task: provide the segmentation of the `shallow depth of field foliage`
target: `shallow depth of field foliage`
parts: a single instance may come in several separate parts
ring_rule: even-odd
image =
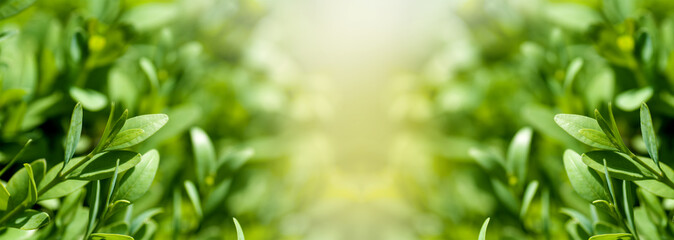
[[[674,235],[674,171],[673,132],[674,102],[674,5],[669,1],[607,1],[469,1],[459,6],[456,34],[468,36],[449,46],[448,54],[458,65],[438,67],[444,75],[428,77],[415,93],[424,96],[424,104],[435,117],[425,120],[434,152],[428,161],[432,167],[422,175],[407,174],[408,189],[420,208],[442,218],[444,239],[607,239],[671,239]]]
[[[407,129],[390,147],[391,161],[382,161],[387,173],[349,179],[358,191],[370,186],[356,181],[391,175],[385,182],[395,187],[376,193],[354,193],[325,184],[339,167],[306,152],[330,151],[319,134],[307,133],[303,143],[286,132],[321,125],[315,119],[330,115],[329,105],[319,96],[301,95],[298,87],[273,77],[287,67],[278,55],[256,52],[267,45],[254,37],[268,9],[263,0],[227,0],[129,1],[124,0],[0,0],[0,239],[242,239],[320,239],[341,239],[345,236],[385,236],[405,239],[584,239],[605,240],[674,239],[674,59],[674,2],[663,0],[475,0],[457,1],[447,10],[449,39],[437,48],[418,71],[390,78],[405,89],[396,93],[391,107],[396,123]],[[363,206],[364,211],[387,213],[373,224],[397,224],[372,228],[349,222],[349,204]],[[339,200],[320,204],[321,196]],[[392,233],[371,234],[372,229]]]

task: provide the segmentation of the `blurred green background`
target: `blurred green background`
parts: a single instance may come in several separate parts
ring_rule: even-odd
[[[635,153],[646,154],[639,130],[638,107],[648,101],[661,141],[661,156],[672,156],[671,125],[674,114],[674,64],[669,59],[674,49],[674,3],[665,0],[625,1],[465,0],[450,1],[374,0],[368,1],[290,0],[286,1],[242,0],[117,1],[111,0],[39,0],[20,13],[0,21],[0,162],[6,163],[30,137],[35,141],[21,159],[22,163],[45,157],[49,165],[60,162],[62,142],[74,103],[84,103],[84,129],[77,155],[92,149],[104,128],[111,101],[128,110],[130,116],[164,112],[171,118],[165,127],[136,149],[140,152],[158,148],[162,159],[155,182],[148,193],[133,205],[137,212],[160,206],[164,212],[153,218],[157,226],[154,239],[234,239],[235,233],[230,217],[238,218],[248,239],[476,239],[484,218],[491,217],[487,239],[582,239],[573,230],[575,222],[559,210],[566,207],[589,215],[588,204],[571,189],[562,161],[564,149],[589,150],[558,127],[552,119],[557,112],[592,116],[595,107],[603,112],[612,101],[621,133]],[[219,165],[215,177],[196,176],[190,131],[194,126],[203,129],[213,142]],[[518,174],[481,165],[484,156],[507,162],[509,145],[515,136],[532,137],[525,154],[526,170]],[[200,218],[181,189],[186,179],[197,183],[204,202],[204,215]],[[535,181],[539,186],[526,212],[521,212],[526,186]],[[26,232],[14,239],[29,239],[35,232]],[[176,206],[175,188],[184,199]]]

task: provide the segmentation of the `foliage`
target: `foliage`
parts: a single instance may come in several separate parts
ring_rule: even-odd
[[[443,228],[436,231],[417,230],[421,237],[445,239],[473,239],[487,235],[487,239],[672,239],[672,188],[671,161],[673,132],[669,126],[674,116],[672,69],[672,4],[666,1],[542,1],[469,1],[455,5],[456,21],[451,24],[447,47],[430,60],[423,75],[412,79],[415,89],[407,93],[406,99],[415,99],[403,117],[412,126],[423,126],[427,134],[410,141],[428,143],[432,152],[417,155],[415,165],[428,168],[420,173],[407,171],[413,163],[401,163],[400,173],[409,201],[415,203],[420,212],[437,217]],[[479,228],[486,218],[490,218],[488,232]]]
[[[259,2],[245,0],[229,2],[197,1],[59,1],[4,1],[0,6],[0,153],[2,187],[0,191],[0,238],[35,239],[208,239],[238,233],[239,240],[244,238],[239,222],[221,222],[222,216],[237,217],[256,238],[271,238],[275,232],[260,230],[261,219],[273,220],[274,216],[257,214],[261,206],[240,204],[243,194],[251,194],[249,181],[270,182],[270,174],[251,174],[269,172],[264,161],[247,165],[254,152],[251,145],[275,135],[278,122],[272,118],[277,110],[251,100],[262,89],[270,89],[264,72],[244,61],[251,28],[265,9]]]

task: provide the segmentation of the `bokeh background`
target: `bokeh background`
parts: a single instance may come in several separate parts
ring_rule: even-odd
[[[0,98],[0,161],[7,161],[29,137],[37,140],[21,161],[44,158],[55,163],[72,107],[78,101],[85,103],[84,132],[78,155],[93,147],[105,124],[110,101],[130,110],[130,116],[167,112],[171,121],[137,150],[159,149],[162,161],[151,191],[134,205],[137,212],[160,206],[165,211],[155,217],[155,239],[234,239],[235,233],[229,218],[239,218],[247,239],[476,239],[483,220],[490,216],[489,239],[580,239],[576,222],[560,212],[561,206],[588,213],[587,203],[575,194],[568,182],[561,158],[564,149],[587,150],[553,122],[554,113],[590,114],[613,100],[622,131],[636,152],[646,152],[639,136],[635,112],[641,101],[649,101],[653,114],[665,119],[659,124],[666,133],[674,108],[674,66],[669,59],[674,45],[674,5],[668,1],[480,0],[281,0],[90,1],[40,0],[19,15],[0,21],[0,29],[13,34],[0,42],[1,93]],[[526,154],[528,171],[518,176],[480,165],[481,153],[506,162],[509,143],[521,128],[533,136]],[[196,175],[189,129],[201,127],[213,141],[219,163],[216,178],[208,180]],[[199,183],[205,207],[203,219],[196,215],[182,188],[185,179]],[[534,181],[540,184],[527,212],[521,213],[524,188]],[[673,143],[665,140],[661,151],[667,154]]]

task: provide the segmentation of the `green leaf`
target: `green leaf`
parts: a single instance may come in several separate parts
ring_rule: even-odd
[[[644,206],[649,213],[649,215],[657,219],[653,222],[663,227],[667,225],[667,216],[661,204],[660,199],[656,195],[651,193],[647,191],[642,188],[637,188],[637,195],[639,199],[641,206]]]
[[[668,185],[656,179],[646,179],[644,180],[634,181],[635,184],[644,189],[656,195],[667,198],[674,198],[674,189]],[[660,169],[663,171],[664,175],[668,177],[670,182],[674,176],[674,171],[668,165],[660,163]],[[641,161],[648,165],[653,169],[657,169],[654,162],[647,159],[644,159]]]
[[[0,211],[4,211],[7,210],[7,206],[9,201],[10,195],[10,194],[6,188],[5,188],[4,184],[0,183]]]
[[[86,230],[86,235],[88,235],[94,231],[94,225],[98,217],[99,211],[101,204],[101,184],[100,180],[91,182],[87,191],[88,195],[89,214],[88,218],[88,222]]]
[[[557,114],[554,119],[557,124],[569,134],[578,140],[590,146],[603,149],[612,150],[616,148],[612,145],[604,144],[607,142],[611,142],[605,134],[602,135],[602,129],[599,125],[596,120],[585,116],[580,115],[568,114]],[[587,135],[588,131],[581,132],[582,129],[589,129],[599,131],[600,135],[595,132],[588,132],[592,134],[589,138]],[[598,138],[604,138],[604,140],[599,141],[595,140]]]
[[[88,161],[79,167],[75,169],[68,175],[67,179],[88,180],[98,180],[112,177],[114,174],[116,166],[116,161],[119,160],[119,172],[125,172],[133,167],[141,161],[141,155],[135,152],[115,150],[98,154]],[[66,170],[70,168],[66,165]]]
[[[29,181],[28,184],[28,197],[27,195],[28,204],[32,205],[36,203],[38,198],[37,186],[36,185],[32,168],[30,164],[25,163],[24,166],[27,172]]]
[[[579,212],[575,210],[567,208],[563,208],[562,207],[561,212],[567,215],[578,222],[581,228],[587,232],[587,233],[591,234],[593,233],[592,224],[590,220],[582,214]]]
[[[150,82],[153,89],[157,90],[159,87],[159,83],[154,65],[150,60],[144,57],[142,58],[141,58],[139,63],[141,67],[141,68],[147,77]]]
[[[24,10],[33,4],[36,0],[7,0],[0,2],[0,19],[4,19],[12,16]]]
[[[589,240],[632,240],[633,238],[631,234],[625,233],[614,233],[610,234],[605,234],[592,236]]]
[[[38,200],[43,200],[63,197],[81,188],[86,185],[90,181],[78,180],[66,180],[61,182],[39,196]],[[41,189],[54,180],[58,175],[64,163],[59,163],[50,169],[45,175],[39,184],[38,189]]]
[[[623,202],[622,200],[623,206],[624,214],[631,232],[637,235],[637,234],[634,217],[634,197],[632,192],[632,188],[630,182],[623,180],[623,186],[622,184],[623,190]]]
[[[7,222],[7,227],[17,228],[23,230],[30,230],[37,229],[49,223],[50,218],[48,214],[44,212],[37,211],[32,209],[27,209],[13,218]]]
[[[130,236],[120,234],[104,233],[93,233],[95,234],[91,234],[89,238],[91,240],[133,240],[134,238]]]
[[[129,231],[132,235],[136,234],[142,225],[142,224],[146,222],[154,216],[159,214],[163,211],[159,208],[154,208],[146,211],[140,214],[132,221],[131,222],[130,226]]]
[[[151,114],[147,115],[143,115],[127,119],[122,128],[121,129],[120,133],[126,130],[133,129],[142,129],[143,133],[132,139],[127,141],[123,144],[117,146],[113,149],[125,148],[133,146],[143,141],[151,136],[158,130],[164,126],[168,121],[168,116],[164,114]]]
[[[510,173],[517,178],[518,185],[523,185],[526,177],[528,157],[530,148],[533,131],[529,128],[523,128],[517,132],[510,145],[508,151],[506,163]]]
[[[127,120],[128,114],[128,110],[125,110],[121,116],[115,122],[109,130],[109,132],[105,133],[104,132],[105,139],[106,138],[105,142],[101,147],[107,148],[114,140],[117,136],[125,124]],[[110,150],[112,149],[107,149]]]
[[[591,203],[598,209],[600,209],[609,214],[615,218],[619,218],[618,217],[615,212],[614,207],[614,205],[610,203],[606,200],[596,200]]]
[[[640,107],[641,103],[646,102],[653,96],[653,87],[645,87],[640,89],[634,89],[628,90],[617,95],[615,102],[618,108],[625,111],[634,111]]]
[[[83,89],[76,87],[71,87],[69,91],[70,96],[76,101],[81,103],[82,106],[86,109],[94,112],[99,111],[106,107],[108,103],[107,97],[103,94],[94,90],[90,89]]]
[[[159,153],[155,150],[150,150],[142,156],[140,161],[136,166],[132,168],[124,175],[120,181],[120,184],[113,198],[114,200],[125,199],[130,201],[134,201],[144,195],[150,187],[156,174],[160,158],[159,157]]]
[[[487,229],[490,219],[491,218],[487,218],[482,225],[478,238],[478,240],[484,240],[486,239],[486,235]],[[235,222],[236,224],[236,219]],[[238,227],[237,230],[238,232]]]
[[[582,155],[583,162],[588,166],[598,171],[602,172],[604,171],[603,160],[606,159],[607,166],[611,176],[619,179],[633,181],[638,180],[651,179],[655,177],[647,170],[624,154],[612,151],[591,151]]]
[[[525,191],[522,203],[522,206],[520,210],[520,218],[523,220],[533,199],[535,195],[539,185],[538,181],[532,181],[527,187]]]
[[[206,186],[205,179],[213,174],[216,169],[216,162],[215,151],[212,143],[210,139],[206,133],[202,129],[195,127],[190,130],[191,137],[194,156],[196,163],[195,167],[197,176],[203,176],[205,177],[198,178],[200,186]]]
[[[604,133],[605,133],[612,145],[618,149],[623,152],[629,152],[628,148],[626,147],[618,130],[612,111],[612,107],[610,102],[608,107],[609,113],[610,123],[604,119],[600,112],[596,108],[594,112],[596,120]]]
[[[563,157],[564,165],[571,184],[574,190],[584,199],[588,201],[603,200],[610,200],[610,197],[604,188],[601,176],[582,162],[580,155],[572,150],[566,150]]]
[[[82,116],[83,118],[82,103],[77,103],[72,113],[67,135],[64,144],[65,154],[64,158],[64,162],[67,164],[74,154],[78,143],[80,139],[82,128]]]
[[[658,142],[655,133],[649,108],[645,103],[641,103],[640,118],[642,137],[646,146],[648,152],[651,157],[657,166],[659,164],[658,147]]]
[[[233,222],[234,222],[237,233],[237,240],[245,240],[244,234],[242,229],[237,219],[235,218],[233,218]]]
[[[118,201],[114,201],[110,206],[108,211],[108,215],[111,216],[119,212],[125,211],[130,204],[131,206],[131,202],[126,200],[116,200]]]
[[[581,129],[580,131],[579,129],[579,134],[584,136],[594,142],[600,144],[604,146],[614,146],[610,139],[608,137],[604,132],[595,130],[593,129]],[[613,150],[618,150],[614,147],[608,147],[604,149]]]
[[[126,145],[131,141],[136,138],[137,138],[144,133],[144,130],[140,129],[129,129],[120,132],[116,135],[113,141],[108,145],[107,149],[110,150],[121,149],[127,147]]]
[[[578,57],[579,58],[576,58],[568,65],[564,83],[564,88],[567,89],[571,89],[574,80],[580,71],[583,66],[583,62],[584,63],[582,58]]]
[[[199,218],[203,217],[203,213],[201,205],[201,201],[200,198],[199,193],[195,186],[191,181],[188,180],[184,182],[184,185],[189,198],[191,201],[196,213]]]
[[[158,224],[154,221],[152,220],[148,220],[139,228],[133,236],[135,239],[144,240],[149,240],[153,239],[154,235],[158,228]]]

